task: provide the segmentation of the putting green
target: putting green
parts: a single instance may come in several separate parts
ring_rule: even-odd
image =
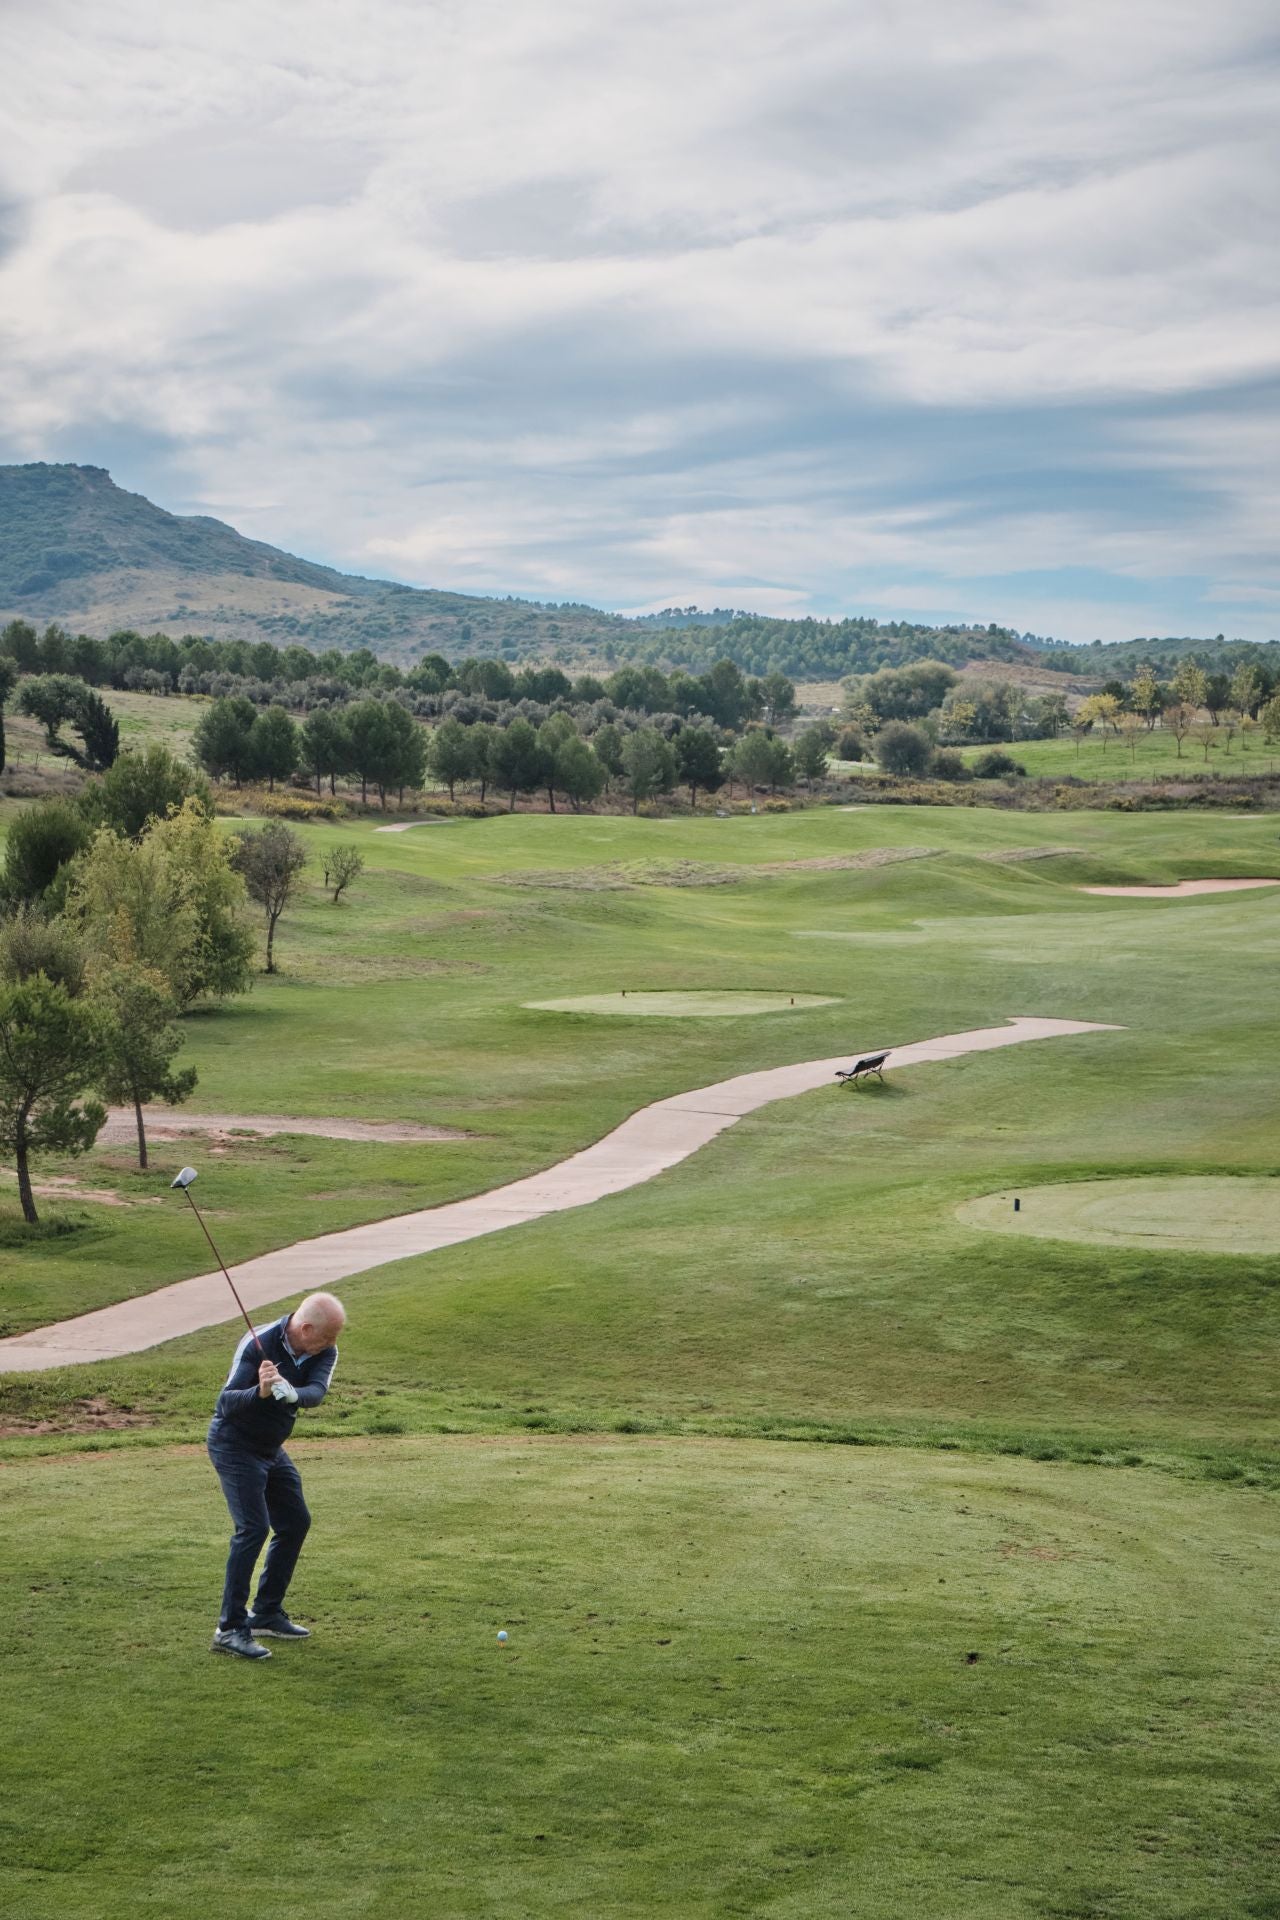
[[[835,1004],[838,997],[801,993],[791,994],[768,991],[671,991],[623,991],[525,1003],[531,1009],[602,1015],[657,1016],[672,1018],[740,1016],[804,1009]]]
[[[1251,1177],[1150,1177],[1085,1181],[990,1193],[966,1202],[957,1211],[957,1218],[967,1226],[1040,1238],[1065,1239],[1089,1244],[1258,1256],[1280,1252],[1280,1179]],[[1015,1196],[1022,1202],[1015,1213]]]

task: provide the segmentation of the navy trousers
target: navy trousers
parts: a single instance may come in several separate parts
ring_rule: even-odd
[[[227,1422],[215,1418],[208,1431],[208,1450],[222,1487],[234,1525],[228,1559],[219,1625],[224,1631],[246,1626],[250,1584],[256,1561],[270,1533],[271,1543],[257,1589],[254,1608],[259,1617],[283,1610],[285,1596],[311,1522],[298,1471],[283,1449],[268,1458],[251,1451]]]

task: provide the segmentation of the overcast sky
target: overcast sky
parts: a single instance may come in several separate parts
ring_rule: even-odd
[[[1280,19],[1271,0],[697,0],[218,0],[163,10],[151,0],[0,0],[7,125],[0,140],[0,459],[92,461],[173,511],[215,513],[249,534],[349,569],[425,584],[642,609],[695,602],[775,611],[982,619],[1078,640],[1187,632],[1280,637],[1280,84]]]

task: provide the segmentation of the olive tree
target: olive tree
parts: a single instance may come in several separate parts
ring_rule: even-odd
[[[276,925],[284,911],[298,893],[306,857],[305,848],[299,836],[281,822],[274,821],[257,830],[248,831],[237,837],[231,858],[234,866],[243,879],[249,896],[264,908],[267,932],[265,970],[269,975],[275,971],[273,952]]]

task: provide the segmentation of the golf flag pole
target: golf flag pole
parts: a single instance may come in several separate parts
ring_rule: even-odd
[[[171,1184],[171,1189],[179,1189],[184,1192],[189,1202],[231,1291],[242,1316],[259,1352],[264,1350],[237,1290],[190,1192],[191,1185],[197,1177],[196,1169],[184,1167]]]

